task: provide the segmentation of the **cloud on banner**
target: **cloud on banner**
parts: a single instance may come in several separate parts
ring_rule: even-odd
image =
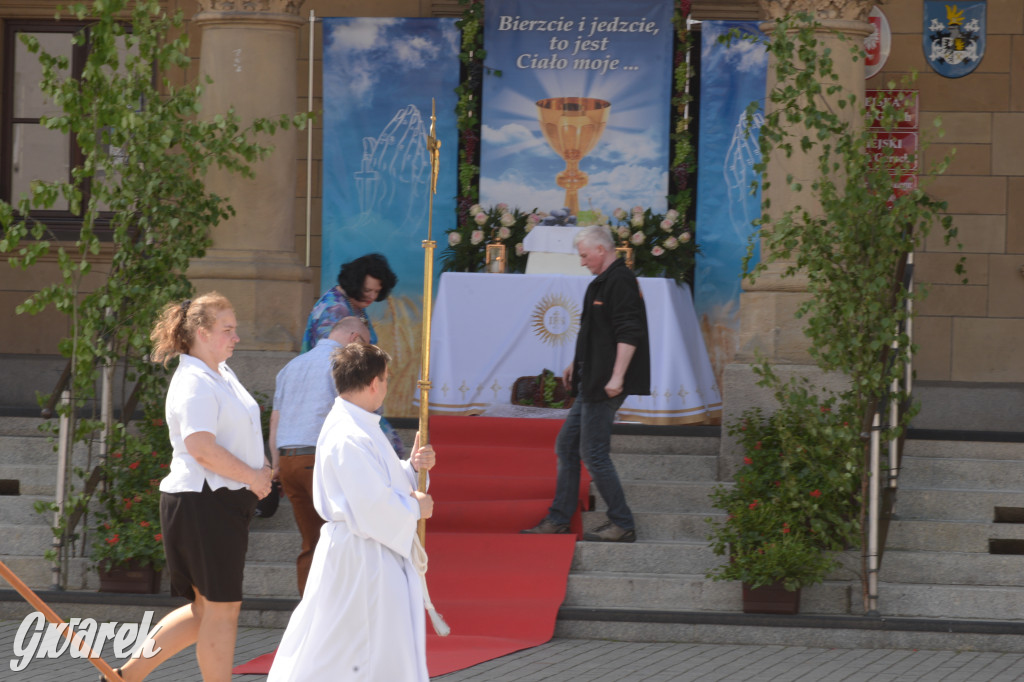
[[[434,200],[433,239],[454,226],[457,168],[456,89],[459,77],[459,33],[453,18],[328,18],[323,20],[323,230],[321,292],[335,285],[340,264],[370,252],[385,253],[400,281],[387,302],[368,308],[382,345],[395,358],[393,387],[384,411],[390,416],[413,416],[412,396],[418,371],[424,253],[421,243],[427,236],[430,165],[424,139],[429,130],[432,98],[436,100],[437,119],[436,134],[442,144],[437,192]],[[436,259],[444,245],[435,250],[435,274],[441,271]]]

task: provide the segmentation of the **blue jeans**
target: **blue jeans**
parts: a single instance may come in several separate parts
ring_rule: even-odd
[[[577,399],[571,408],[556,440],[555,449],[558,460],[556,492],[547,517],[555,523],[568,524],[578,506],[581,458],[590,473],[599,493],[608,506],[607,517],[619,527],[630,530],[636,527],[610,454],[611,430],[615,415],[625,398],[624,394],[599,402],[587,402]]]

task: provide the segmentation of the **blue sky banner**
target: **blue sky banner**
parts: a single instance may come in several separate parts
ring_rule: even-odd
[[[392,386],[385,411],[388,416],[413,416],[412,396],[418,372],[424,253],[421,243],[427,236],[430,164],[424,140],[430,126],[431,100],[436,99],[436,135],[441,142],[439,175],[433,215],[433,239],[439,242],[436,257],[444,249],[444,231],[454,226],[457,168],[456,89],[460,70],[459,53],[460,37],[453,18],[328,18],[323,20],[323,226],[321,292],[335,285],[339,267],[344,262],[370,252],[385,253],[400,280],[388,301],[368,308],[381,344],[395,359]]]
[[[702,25],[700,120],[696,233],[700,247],[695,268],[695,307],[716,376],[720,382],[722,370],[736,355],[739,320],[738,316],[743,260],[754,227],[750,224],[760,216],[760,191],[751,194],[751,183],[759,179],[753,167],[760,159],[757,136],[764,117],[759,113],[751,126],[747,126],[745,110],[752,101],[764,102],[766,88],[767,56],[763,46],[747,40],[734,41],[731,45],[720,44],[717,38],[735,28],[745,35],[761,35],[755,22],[704,21]]]
[[[571,0],[488,0],[485,6],[484,44],[486,52],[482,110],[480,200],[484,206],[502,203],[525,210],[537,209],[547,212],[566,206],[569,192],[576,191],[580,210],[611,212],[616,207],[648,206],[661,213],[667,208],[672,50],[672,0],[594,0],[585,4]]]

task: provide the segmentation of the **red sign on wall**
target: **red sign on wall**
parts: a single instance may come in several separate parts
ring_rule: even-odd
[[[866,151],[875,167],[885,167],[892,178],[892,192],[890,203],[897,197],[905,195],[917,188],[919,111],[917,90],[867,90],[865,94],[865,107],[867,114],[867,124],[871,134]],[[894,129],[889,131],[883,129],[882,116],[887,105],[893,107],[897,113]]]

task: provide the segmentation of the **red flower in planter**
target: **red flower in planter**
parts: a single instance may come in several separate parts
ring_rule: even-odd
[[[159,533],[154,535],[154,540],[161,541],[162,539],[162,533]]]
[[[112,537],[106,539],[107,543],[111,545],[116,544],[119,540],[119,536],[120,535],[116,534]]]
[[[744,457],[744,459],[743,460],[745,465],[750,465],[754,462],[753,461],[752,459],[748,457]]]
[[[817,498],[821,496],[821,492],[818,488],[810,492],[810,494],[813,497]]]
[[[758,505],[759,504],[758,500],[755,500],[748,505],[749,509],[755,509]]]

